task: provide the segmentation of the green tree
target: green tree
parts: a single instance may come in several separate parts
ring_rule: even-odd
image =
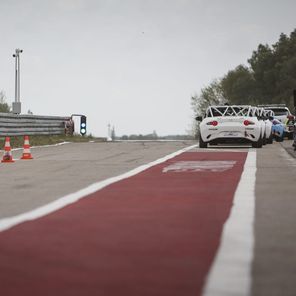
[[[226,102],[221,86],[221,81],[216,79],[211,82],[209,86],[202,88],[200,94],[197,94],[191,97],[191,103],[195,116],[204,114],[208,106],[212,105],[216,105],[223,104]]]
[[[11,111],[10,107],[6,102],[6,96],[3,90],[2,92],[1,90],[0,95],[0,112],[3,113],[10,113]]]
[[[277,81],[275,65],[275,61],[272,49],[268,45],[264,45],[260,44],[258,47],[257,51],[254,51],[251,58],[248,61],[251,67],[251,68],[255,82],[254,86],[257,99],[263,103],[265,101],[270,99],[275,91],[276,81]]]
[[[257,94],[257,99],[262,103],[286,103],[291,109],[293,105],[292,94],[293,89],[296,88],[296,29],[288,36],[282,33],[279,38],[278,42],[277,42],[271,46],[260,44],[257,50],[253,52],[252,56],[248,61],[252,69],[255,81]]]
[[[242,104],[240,105],[249,104],[256,104],[256,96],[255,81],[252,73],[249,68],[243,65],[239,65],[238,67],[233,70],[229,71],[225,77],[221,81],[220,87],[224,97],[226,98],[230,104]]]
[[[294,110],[293,105],[293,89],[296,89],[296,29],[288,36],[282,33],[276,43],[272,45],[267,45],[259,44],[258,48],[252,52],[252,56],[248,60],[249,66],[239,65],[234,70],[230,70],[222,79],[213,81],[206,87],[202,88],[200,94],[196,95],[191,98],[191,103],[195,116],[204,114],[206,108],[210,105],[215,105],[227,102],[231,104],[249,104],[254,105],[276,103],[284,103],[289,107],[291,111]],[[196,132],[198,125],[194,122],[192,131]]]

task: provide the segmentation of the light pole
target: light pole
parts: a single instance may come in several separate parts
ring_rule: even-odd
[[[108,134],[107,141],[112,141],[111,132],[111,125],[109,122],[108,127]]]
[[[12,110],[14,114],[20,114],[21,112],[20,92],[20,53],[22,53],[24,51],[20,49],[16,49],[15,52],[15,54],[13,54],[13,57],[15,57],[15,102],[12,103]]]

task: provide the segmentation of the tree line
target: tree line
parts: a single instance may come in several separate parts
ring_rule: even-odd
[[[5,91],[0,91],[0,113],[7,113],[11,112],[11,108],[10,107],[7,103],[6,100],[6,96],[4,92]]]
[[[292,112],[294,110],[293,101],[293,89],[296,89],[296,28],[288,35],[281,33],[279,39],[274,45],[267,45],[259,44],[258,48],[254,50],[246,65],[240,64],[234,69],[229,71],[224,77],[214,80],[207,86],[201,89],[200,94],[192,96],[191,103],[195,114],[203,114],[205,110],[209,105],[229,103],[230,104],[244,104],[248,105],[271,104],[278,104],[282,103],[287,105]]]
[[[193,140],[193,137],[190,135],[176,135],[158,136],[157,134],[154,130],[153,133],[149,134],[141,135],[143,134],[138,134],[124,135],[120,137],[116,137],[113,139],[112,137],[112,140],[140,140],[138,141],[145,140],[152,140],[150,141],[157,140]]]

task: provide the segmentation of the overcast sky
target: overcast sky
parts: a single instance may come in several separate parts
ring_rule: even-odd
[[[24,50],[21,56],[21,97],[23,114],[30,109],[35,115],[70,115],[74,113],[82,113],[88,116],[88,131],[97,136],[106,136],[108,123],[115,126],[116,135],[139,133],[146,134],[155,131],[160,135],[173,134],[183,134],[190,129],[192,114],[189,98],[210,83],[212,79],[221,77],[239,64],[245,64],[259,43],[272,44],[277,41],[281,32],[288,34],[296,28],[296,0],[273,1],[269,0],[52,0],[0,0],[0,90],[4,90],[10,104],[14,99],[14,60],[12,55],[17,47]]]

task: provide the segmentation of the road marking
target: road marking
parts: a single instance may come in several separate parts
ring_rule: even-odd
[[[164,162],[198,146],[196,144],[191,146],[187,147],[170,154],[147,164],[143,165],[121,175],[109,178],[105,180],[92,184],[85,188],[60,198],[48,204],[28,212],[18,215],[11,217],[0,219],[0,231],[4,231],[10,229],[10,228],[26,221],[29,221],[37,219],[49,214],[75,202],[111,184],[130,177],[135,175],[151,167]]]
[[[227,170],[232,169],[236,162],[237,161],[178,161],[164,168],[163,171],[164,173],[172,171],[173,172],[202,172],[206,171],[217,172],[223,172]]]
[[[251,287],[251,266],[253,258],[254,240],[254,231],[253,227],[254,223],[255,197],[256,165],[256,151],[250,151],[245,162],[244,169],[234,197],[234,203],[229,218],[224,226],[222,236],[221,243],[212,266],[204,289],[203,296],[227,296],[231,295],[242,296],[250,295]]]
[[[141,295],[168,295],[172,296],[191,295],[200,295],[207,275],[218,249],[223,227],[229,216],[233,203],[233,199],[242,174],[247,153],[203,152],[190,150],[127,179],[112,184],[68,206],[39,219],[27,222],[0,233],[0,277],[2,295],[53,295],[58,287],[62,295],[75,290],[77,295],[105,294],[110,296],[125,295],[134,296]],[[236,161],[236,165],[232,169],[222,173],[212,172],[163,173],[162,168],[179,161]],[[53,261],[57,264],[45,264]]]
[[[32,149],[37,148],[45,148],[56,147],[65,145],[69,144],[73,144],[75,142],[62,142],[60,143],[47,145],[33,146],[31,147]]]

